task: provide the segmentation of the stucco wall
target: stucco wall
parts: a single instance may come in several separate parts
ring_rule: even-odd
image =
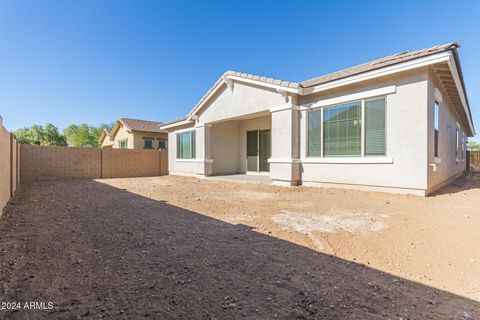
[[[176,135],[175,131],[168,132],[168,150],[169,150],[168,154],[169,174],[177,174],[194,175],[196,168],[196,164],[194,159],[182,160],[184,159],[176,159]],[[192,125],[175,128],[175,130],[179,130],[188,129],[195,130],[194,126]],[[197,149],[197,154],[199,152]]]
[[[427,131],[428,137],[428,164],[433,164],[428,166],[428,190],[432,191],[454,177],[462,173],[466,168],[466,149],[461,157],[461,146],[459,149],[458,162],[455,156],[456,140],[457,115],[447,95],[443,90],[436,76],[433,72],[429,72],[428,93],[428,127]],[[438,155],[441,163],[434,161],[434,125],[435,94],[434,91],[436,87],[440,91],[443,98],[439,105],[439,128]],[[461,142],[465,129],[460,125],[459,139]]]
[[[152,138],[153,140],[153,148],[158,149],[159,147],[159,141],[163,141],[167,142],[168,138],[168,134],[166,133],[156,133],[137,131],[133,131],[134,141],[134,149],[143,149],[144,147],[144,139],[142,138]]]
[[[332,163],[308,163],[302,160],[302,179],[304,184],[311,182],[332,183],[414,189],[419,190],[420,195],[427,187],[427,132],[428,78],[427,69],[421,69],[416,71],[399,74],[394,76],[363,83],[352,87],[325,93],[315,98],[322,99],[359,92],[392,85],[396,85],[396,93],[388,95],[386,99],[386,139],[387,157],[392,159],[393,163],[370,164]],[[305,110],[301,115],[301,154],[304,159],[307,153],[306,148],[306,135],[307,125]],[[304,99],[304,104],[316,101]]]
[[[285,104],[285,100],[282,96],[272,89],[261,89],[255,86],[239,83],[235,83],[233,92],[225,86],[221,89],[217,96],[211,99],[209,103],[204,106],[203,110],[199,115],[198,123],[209,123],[231,119],[260,112],[264,112],[273,107]]]
[[[123,126],[121,126],[114,138],[113,144],[113,148],[119,148],[120,141],[126,140],[128,141],[127,145],[128,149],[144,149],[144,138],[153,138],[153,148],[158,148],[160,140],[164,141],[168,141],[168,133],[158,133],[138,131],[134,131],[130,132]]]
[[[235,121],[229,121],[215,124],[211,128],[211,153],[213,161],[213,174],[217,174],[234,173],[238,172],[239,159],[238,154],[239,138],[239,122]]]
[[[109,147],[113,147],[114,143],[109,137],[105,137],[100,147],[103,148]]]
[[[113,140],[113,148],[119,148],[119,145],[120,141],[126,140],[128,141],[127,146],[128,149],[133,149],[134,147],[134,138],[132,133],[128,132],[126,128],[123,126],[121,126],[115,136]]]

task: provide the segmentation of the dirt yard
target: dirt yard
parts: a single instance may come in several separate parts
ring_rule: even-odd
[[[140,318],[165,319],[480,319],[480,175],[466,177],[430,198],[304,187],[286,188],[168,176],[164,177],[67,182],[36,183],[22,186],[0,220],[0,302],[53,302],[53,310],[0,310],[0,318],[25,319],[136,319]]]

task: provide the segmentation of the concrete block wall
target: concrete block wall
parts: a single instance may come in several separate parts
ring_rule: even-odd
[[[125,149],[102,149],[102,177],[105,178],[130,177],[140,177],[161,175],[161,152],[166,153],[165,149],[161,151],[148,149],[144,150],[136,149],[131,150]]]
[[[65,180],[101,178],[101,149],[93,148],[81,148],[48,146],[38,146],[22,144],[20,149],[21,155],[21,182]]]
[[[167,150],[163,149],[159,150],[153,150],[147,149],[143,150],[123,149],[77,148],[67,147],[22,145],[21,144],[20,151],[21,156],[20,161],[20,181],[25,182],[67,180],[84,179],[158,176],[168,174],[168,159]]]
[[[19,161],[19,145],[11,133],[9,133],[3,126],[2,119],[0,116],[0,216],[3,209],[6,204],[13,195],[17,188],[19,183],[19,173],[20,169],[18,165]]]

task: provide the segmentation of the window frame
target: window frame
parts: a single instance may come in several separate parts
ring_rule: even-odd
[[[306,159],[314,160],[315,159],[326,159],[343,158],[347,159],[351,158],[355,159],[362,158],[384,158],[388,156],[387,135],[387,95],[377,96],[352,100],[330,105],[321,106],[310,109],[306,111],[306,138],[305,151]],[[347,155],[325,156],[324,153],[324,113],[326,108],[337,107],[348,104],[357,103],[355,102],[360,102],[361,107],[360,120],[360,155]],[[366,144],[366,137],[365,130],[366,132],[365,119],[365,110],[366,102],[371,101],[380,100],[384,99],[385,125],[385,151],[383,155],[369,155],[365,154]],[[309,117],[311,112],[317,111],[321,109],[320,116],[320,156],[315,155],[315,156],[310,155],[309,144]]]
[[[194,129],[192,130],[187,130],[179,132],[176,133],[176,159],[179,160],[195,160],[196,158],[196,130]],[[183,150],[182,143],[182,135],[184,135],[185,134],[189,134],[190,153],[190,157],[187,158],[183,157],[182,150]]]
[[[461,146],[460,137],[460,127],[458,123],[457,122],[455,129],[456,127],[455,136],[455,141],[456,139],[455,146],[455,158],[456,162],[460,162],[460,158],[459,155],[461,151],[460,150]]]
[[[128,137],[127,139],[123,139],[118,141],[119,150],[120,149],[128,149]],[[122,147],[122,143],[125,143],[125,147]]]
[[[143,139],[143,144],[144,144],[143,148],[146,149],[154,149],[154,139]],[[151,146],[149,147],[146,146],[146,142],[149,141],[151,142]]]
[[[434,108],[434,123],[433,128],[434,126],[434,158],[439,158],[439,148],[440,122],[440,106],[439,102],[435,101]]]

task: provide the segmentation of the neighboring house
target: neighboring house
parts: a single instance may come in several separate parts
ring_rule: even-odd
[[[193,174],[201,176],[240,173],[269,175],[274,184],[288,186],[301,184],[314,186],[343,187],[411,194],[425,195],[458,176],[465,170],[465,138],[475,134],[457,50],[458,44],[451,43],[417,51],[401,53],[299,83],[284,81],[238,72],[225,72],[186,117],[163,125],[160,129],[169,131],[169,174]]]
[[[98,141],[102,148],[106,147],[132,149],[147,149],[168,148],[168,135],[166,131],[160,129],[160,125],[164,123],[158,122],[125,118],[119,118],[110,132],[105,129]]]
[[[99,139],[99,143],[101,148],[112,148],[113,146],[113,141],[108,130],[109,129],[104,128],[101,135]]]

